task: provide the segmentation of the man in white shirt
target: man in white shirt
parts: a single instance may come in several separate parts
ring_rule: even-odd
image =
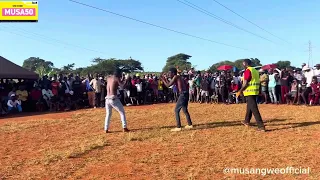
[[[320,64],[316,64],[315,67],[314,73],[317,78],[317,80],[320,84]]]
[[[315,76],[315,74],[314,70],[313,70],[309,67],[307,66],[303,66],[305,67],[301,70],[304,72],[305,79],[306,77],[307,87],[311,87],[309,86],[311,85],[313,76]]]

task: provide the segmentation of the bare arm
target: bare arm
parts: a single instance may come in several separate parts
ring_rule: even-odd
[[[172,80],[169,82],[165,79],[163,77],[162,79],[165,86],[169,87],[173,85],[176,81],[178,77],[179,76],[174,76]]]

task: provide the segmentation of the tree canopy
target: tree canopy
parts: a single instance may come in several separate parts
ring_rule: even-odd
[[[242,64],[243,60],[246,60],[244,59],[239,59],[235,61],[224,60],[226,61],[221,61],[212,65],[209,69],[210,72],[216,72],[218,67],[222,65],[230,65],[235,67],[239,69],[243,69],[243,65]],[[262,65],[259,59],[257,58],[250,58],[250,59],[252,62],[252,66],[260,66]]]
[[[170,68],[178,66],[180,70],[183,70],[190,69],[192,65],[188,60],[189,59],[193,56],[191,56],[186,54],[180,53],[178,54],[167,58],[166,64],[163,68],[163,72],[167,72]]]
[[[30,57],[23,62],[23,67],[29,70],[36,72],[41,76],[42,76],[46,74],[50,76],[61,73],[62,74],[67,74],[72,73],[82,75],[92,74],[96,73],[105,75],[113,73],[115,69],[120,69],[124,72],[129,73],[136,72],[140,72],[144,70],[141,63],[137,60],[131,59],[126,59],[124,60],[112,58],[110,59],[94,58],[93,62],[96,64],[86,67],[75,68],[75,63],[68,64],[63,66],[60,68],[56,68],[52,62],[43,60],[43,59],[32,57]]]
[[[38,57],[31,57],[27,59],[23,62],[23,67],[31,71],[33,71],[39,74],[40,77],[51,72],[54,66],[54,65],[51,61],[47,61]]]

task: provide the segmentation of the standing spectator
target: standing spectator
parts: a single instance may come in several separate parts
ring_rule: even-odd
[[[53,76],[53,80],[51,84],[51,88],[52,92],[54,95],[54,96],[58,97],[59,93],[60,83],[57,78],[57,76],[55,73]]]
[[[22,108],[24,111],[29,110],[31,109],[27,106],[29,105],[28,102],[28,98],[29,94],[28,93],[25,89],[24,86],[20,86],[19,88],[20,89],[16,91],[16,94],[18,99],[21,103]]]
[[[202,80],[201,85],[201,96],[200,103],[207,102],[205,103],[209,103],[209,84],[206,74]]]
[[[317,78],[317,80],[320,84],[320,64],[316,64],[315,67],[314,73]]]
[[[227,82],[226,76],[224,71],[222,71],[220,76],[219,77],[219,83],[221,98],[223,103],[227,103],[227,95],[228,91]]]
[[[30,103],[32,107],[32,110],[40,110],[43,108],[36,108],[41,106],[40,105],[42,104],[42,92],[40,87],[34,87],[32,91],[31,90],[30,95],[31,103]]]
[[[94,99],[95,95],[92,87],[90,84],[91,80],[91,77],[89,73],[84,81],[83,79],[83,83],[86,85],[86,89],[88,97],[89,105],[92,107],[94,107]]]
[[[312,93],[311,85],[314,75],[314,71],[310,69],[310,66],[309,68],[306,64],[303,69],[304,75],[306,79],[307,87],[306,92],[304,92],[308,95],[307,96],[311,93]]]
[[[95,103],[94,108],[101,107],[100,101],[101,93],[101,86],[102,84],[100,80],[99,81],[99,76],[97,75],[95,75],[95,78],[91,80],[90,85],[93,89],[95,94],[94,98],[95,96]]]
[[[299,105],[301,101],[300,99],[302,96],[302,100],[303,100],[305,105],[307,105],[307,102],[306,97],[308,96],[307,91],[308,93],[307,88],[306,78],[304,76],[301,81],[298,85],[298,95],[297,104]]]
[[[189,75],[189,81],[188,79],[189,89],[189,100],[190,102],[194,102],[196,100],[195,97],[195,84],[193,75],[191,75],[193,74]]]
[[[54,96],[52,92],[48,87],[47,85],[43,90],[42,88],[42,93],[43,99],[44,99],[46,103],[48,108],[51,110],[52,110],[51,104],[51,100],[53,96]]]
[[[261,92],[263,96],[264,100],[264,103],[267,104],[268,100],[268,85],[269,79],[267,74],[265,70],[261,69],[259,70],[260,74],[260,78],[261,88]]]
[[[291,85],[291,88],[289,93],[287,94],[286,95],[287,104],[289,105],[291,100],[293,105],[297,99],[298,89],[298,84],[296,79],[294,79]]]
[[[21,102],[17,99],[15,94],[11,94],[10,97],[10,98],[7,103],[9,113],[10,112],[14,112],[19,111],[17,112],[22,112]]]
[[[268,84],[268,88],[270,99],[272,104],[277,104],[278,102],[276,92],[276,85],[279,78],[278,74],[276,73],[278,72],[271,69],[269,71],[269,75],[268,80],[269,78]]]
[[[286,101],[286,95],[289,91],[289,75],[287,71],[283,70],[281,74],[281,99],[283,101],[281,101],[283,105]]]
[[[320,88],[320,83],[317,82],[317,78],[315,75],[312,80],[311,87],[312,91],[309,95],[309,102],[310,106],[313,105],[319,104]]]
[[[196,96],[196,101],[199,102],[200,100],[200,94],[201,96],[200,91],[201,82],[202,80],[201,73],[202,72],[198,71],[194,81],[195,81],[196,90],[196,94],[197,98]]]

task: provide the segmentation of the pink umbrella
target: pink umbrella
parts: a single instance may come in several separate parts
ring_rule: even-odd
[[[273,69],[277,68],[277,65],[275,64],[266,64],[268,65],[264,65],[261,69],[266,70]]]
[[[229,65],[223,65],[217,68],[219,69],[216,70],[225,71],[229,70],[233,68],[233,66]]]

